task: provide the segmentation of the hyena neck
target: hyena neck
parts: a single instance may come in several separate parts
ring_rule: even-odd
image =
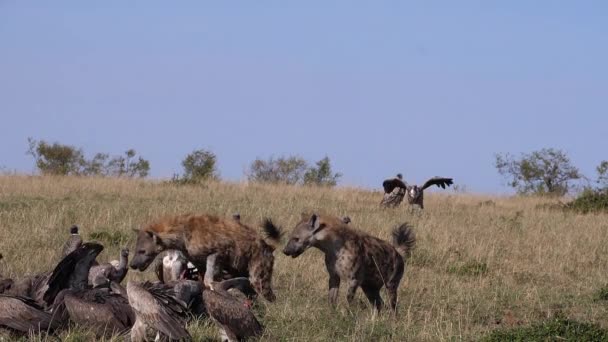
[[[312,245],[327,254],[331,254],[337,252],[343,244],[343,239],[339,235],[334,233],[333,231],[328,230],[320,233],[315,237],[315,241]]]
[[[179,232],[170,232],[162,235],[161,239],[164,250],[179,250],[183,252],[186,251],[185,243],[184,238],[184,234]]]

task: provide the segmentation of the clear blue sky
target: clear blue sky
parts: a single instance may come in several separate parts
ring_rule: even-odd
[[[243,180],[246,167],[254,158],[295,153],[313,161],[328,155],[337,171],[344,173],[342,184],[379,188],[383,179],[402,171],[407,181],[421,183],[431,176],[451,176],[470,191],[496,193],[507,191],[492,164],[495,152],[520,153],[546,147],[562,148],[585,174],[592,177],[595,166],[608,156],[608,1],[309,1],[188,1],[166,2],[142,1],[65,1],[39,2],[0,0],[0,166],[25,172],[35,171],[31,157],[25,155],[28,137],[80,146],[91,156],[94,152],[120,153],[133,147],[151,162],[153,178],[168,177],[181,170],[180,159],[197,147],[215,151],[223,179]]]

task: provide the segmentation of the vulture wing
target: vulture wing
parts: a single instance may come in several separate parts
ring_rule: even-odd
[[[53,319],[53,315],[43,311],[41,307],[36,304],[33,300],[24,297],[0,295],[0,326],[6,327],[23,333],[52,330],[57,329],[61,325],[59,321]]]
[[[397,178],[391,178],[393,179],[388,179],[383,182],[383,186],[385,193],[392,193],[392,191],[396,188],[401,188],[406,189],[406,184],[401,180]]]
[[[229,329],[232,333],[240,338],[245,339],[252,336],[257,336],[261,334],[263,329],[262,326],[248,307],[246,307],[244,302],[238,300],[227,293],[210,290],[204,290],[203,297],[208,314],[218,323],[223,327]]]
[[[155,284],[147,282],[140,285],[130,281],[127,285],[127,291],[129,303],[135,312],[137,317],[142,319],[147,324],[152,326],[164,335],[176,340],[191,338],[188,332],[185,328],[186,318],[186,305],[182,301],[175,298],[174,293],[171,287],[163,284]]]
[[[444,189],[448,186],[449,186],[453,184],[453,180],[452,178],[434,177],[425,182],[423,186],[422,185],[422,190],[423,190],[433,185],[436,185],[441,188]]]
[[[110,336],[128,331],[135,322],[135,316],[131,308],[127,299],[118,294],[113,293],[105,289],[91,289],[79,291],[71,291],[64,296],[64,304],[69,314],[70,320],[80,325],[94,328],[98,336]]]

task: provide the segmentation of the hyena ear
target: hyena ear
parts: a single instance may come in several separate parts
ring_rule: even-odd
[[[322,229],[325,228],[325,224],[320,222],[320,220],[317,214],[312,214],[312,215],[309,222],[309,226],[311,227],[313,236],[315,234]]]

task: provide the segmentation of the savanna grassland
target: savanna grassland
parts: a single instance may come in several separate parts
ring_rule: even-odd
[[[0,180],[0,251],[5,257],[0,263],[0,274],[13,277],[53,269],[70,225],[79,224],[84,239],[99,240],[106,248],[99,258],[105,260],[117,259],[121,246],[133,247],[135,235],[132,230],[160,216],[192,212],[227,216],[239,211],[244,222],[256,226],[267,216],[289,233],[304,210],[315,210],[340,216],[349,215],[353,226],[387,240],[394,225],[407,221],[413,225],[417,236],[417,246],[410,259],[399,292],[398,314],[394,316],[387,311],[375,316],[362,293],[358,292],[354,305],[346,306],[343,284],[338,307],[332,310],[327,303],[327,276],[321,252],[311,249],[297,259],[288,258],[277,250],[273,284],[278,298],[273,304],[259,299],[255,308],[258,317],[266,327],[263,341],[414,341],[481,340],[493,331],[527,326],[559,318],[594,324],[599,328],[608,328],[608,301],[603,300],[608,282],[608,214],[579,214],[551,209],[550,199],[490,197],[447,192],[426,194],[424,211],[410,211],[405,203],[397,209],[379,209],[382,193],[345,188],[322,188],[220,183],[179,186],[161,182],[99,178],[2,176]],[[188,325],[195,340],[217,340],[216,328],[206,320]],[[93,339],[84,329],[74,327],[59,335],[63,340],[86,341]],[[127,279],[153,279],[153,274],[130,271]]]

